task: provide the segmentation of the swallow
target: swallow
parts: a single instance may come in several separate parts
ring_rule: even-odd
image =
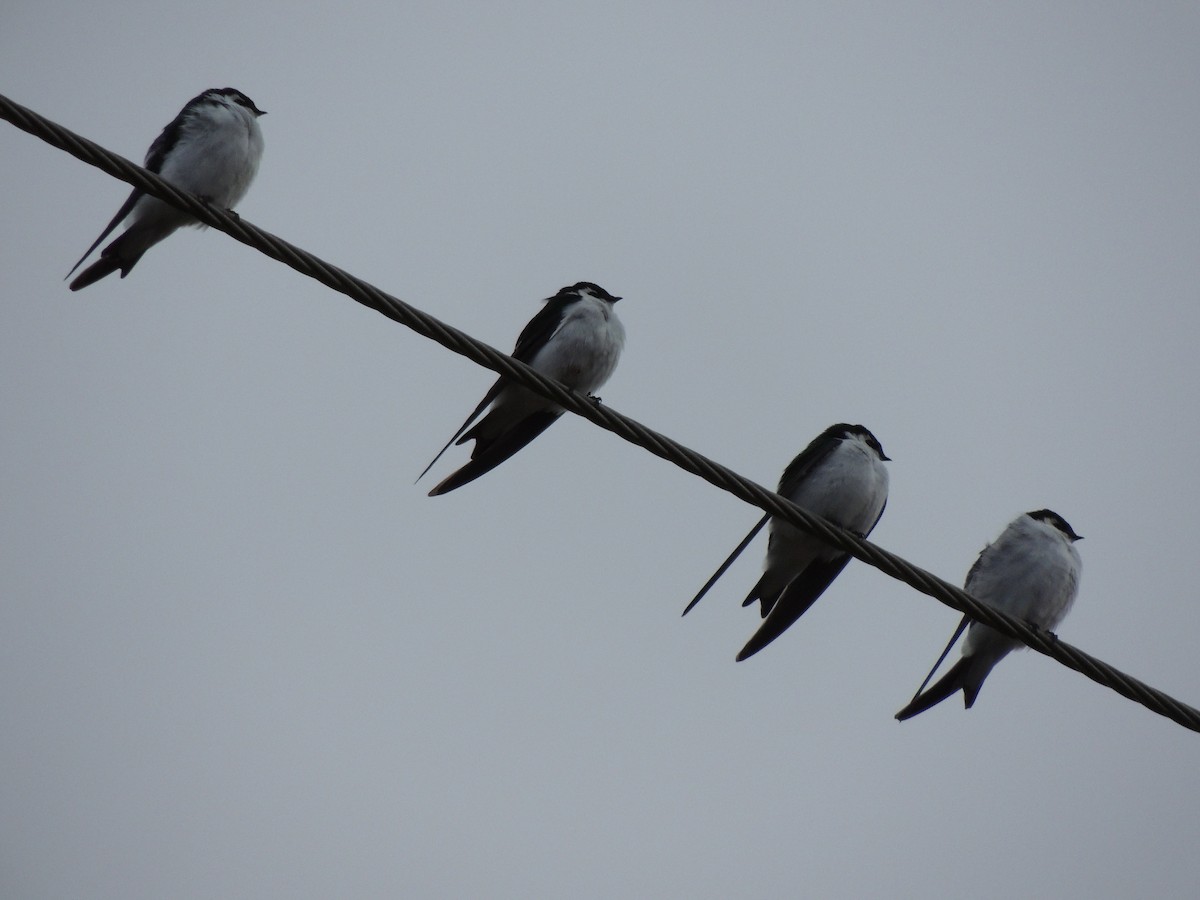
[[[614,312],[614,305],[619,299],[592,282],[581,282],[563,288],[550,298],[519,334],[512,356],[571,389],[588,394],[602,386],[614,372],[625,341],[624,328]],[[500,376],[476,408],[416,480],[424,476],[451,445],[474,440],[470,461],[430,490],[429,497],[444,494],[469,483],[502,463],[538,436],[566,411],[551,401]],[[491,408],[476,424],[476,420],[490,404]]]
[[[776,492],[813,514],[864,538],[874,529],[886,507],[889,478],[884,462],[890,461],[875,436],[864,426],[841,423],[831,426],[809,444],[785,469]],[[759,601],[764,622],[737,656],[737,662],[748,658],[770,644],[811,607],[849,562],[850,555],[793,526],[767,515],[761,519],[684,609],[684,616],[693,608],[769,521],[770,529],[763,574],[743,601],[743,607]]]
[[[1063,620],[1076,598],[1081,572],[1081,560],[1074,543],[1082,539],[1060,515],[1046,508],[1017,516],[995,542],[985,547],[969,571],[963,588],[973,597],[1038,629],[1052,630]],[[1024,644],[964,616],[937,662],[921,684],[911,702],[894,717],[901,722],[928,709],[962,689],[965,708],[971,709],[988,674],[1008,653]],[[965,629],[967,633],[960,660],[930,689],[924,689]]]
[[[183,190],[196,194],[215,207],[229,209],[238,203],[245,194],[258,169],[264,146],[258,118],[264,114],[246,95],[232,88],[210,89],[190,100],[151,145],[143,166]],[[68,274],[68,278],[123,220],[130,219],[123,234],[102,250],[100,258],[77,277],[68,287],[75,292],[118,270],[123,279],[148,249],[184,225],[203,226],[189,215],[135,188],[112,220]]]

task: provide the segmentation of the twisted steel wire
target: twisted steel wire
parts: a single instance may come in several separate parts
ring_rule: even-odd
[[[1031,626],[980,602],[960,588],[851,533],[809,513],[770,490],[585,395],[574,392],[511,357],[296,246],[249,223],[228,210],[217,209],[195,195],[180,190],[157,175],[0,95],[0,118],[87,163],[185,211],[202,222],[271,257],[465,357],[500,374],[746,502],[801,529],[944,604],[983,623],[1192,731],[1200,731],[1200,711],[1057,638],[1054,633]]]

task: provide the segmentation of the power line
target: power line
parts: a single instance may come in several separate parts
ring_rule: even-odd
[[[350,274],[224,210],[217,209],[137,165],[0,95],[0,118],[87,163],[185,211],[206,224],[316,280],[482,366],[492,370],[745,501],[819,538],[915,589],[987,625],[1192,731],[1200,731],[1200,711],[1057,638],[1054,633],[1034,628],[973,598],[960,588],[855,535],[810,514],[784,498],[712,460],[586,396],[570,390],[511,357]]]

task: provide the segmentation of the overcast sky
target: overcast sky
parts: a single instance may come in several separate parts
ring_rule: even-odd
[[[733,658],[759,620],[739,604],[761,567],[763,537],[685,620],[681,608],[758,516],[756,510],[571,415],[478,483],[433,500],[424,493],[468,455],[456,447],[419,486],[412,481],[492,383],[491,374],[216,232],[184,230],[150,251],[130,275],[71,294],[62,278],[124,200],[128,187],[2,122],[0,395],[0,893],[13,898],[638,897],[1192,897],[1200,877],[1200,737],[1031,651],[1004,659],[968,713],[957,697],[902,725],[893,721],[954,629],[958,614],[856,562],[787,635],[745,664]],[[83,9],[19,0],[0,11],[0,92],[134,160],[200,90],[234,85],[264,109],[265,159],[240,214],[506,351],[545,296],[580,279],[617,293],[629,343],[603,401],[768,485],[818,432],[837,420],[867,424],[892,458],[889,505],[874,539],[958,584],[981,548],[1021,511],[1053,507],[1082,534],[1083,588],[1061,636],[1192,704],[1200,703],[1196,577],[1200,296],[1200,8],[1194,3],[375,3],[339,11],[293,3],[130,3]]]

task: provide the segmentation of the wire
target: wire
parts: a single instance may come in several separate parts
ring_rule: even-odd
[[[1200,731],[1200,711],[1059,639],[1054,633],[1032,627],[975,599],[960,588],[855,535],[829,523],[741,475],[589,397],[570,390],[511,357],[296,246],[249,223],[230,211],[218,209],[189,193],[180,190],[157,175],[0,95],[0,117],[26,132],[119,179],[190,214],[202,222],[271,257],[461,355],[549,399],[580,416],[754,506],[815,536],[907,585],[1069,667],[1096,682],[1193,731]]]

